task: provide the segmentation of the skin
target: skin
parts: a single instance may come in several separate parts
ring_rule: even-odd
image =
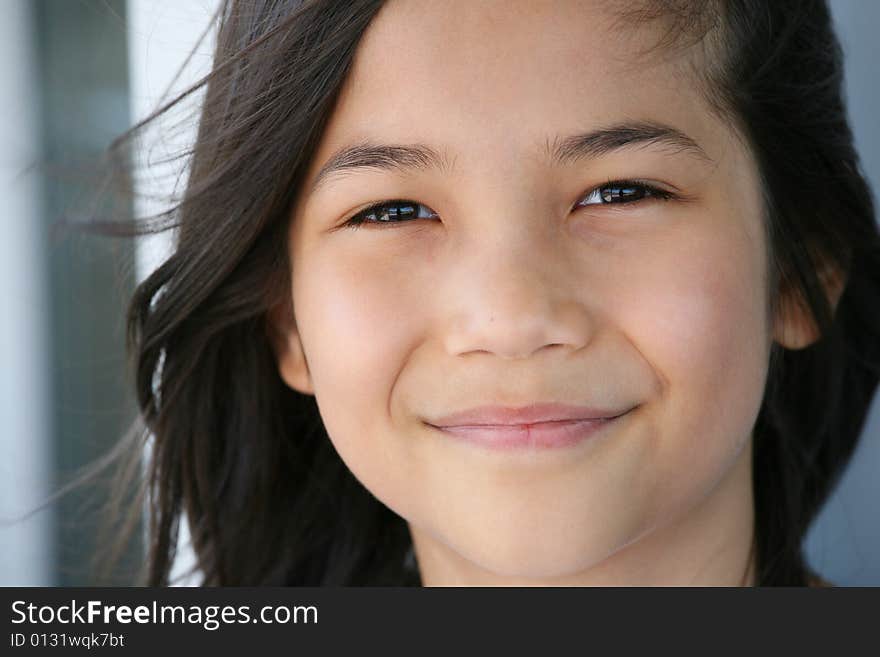
[[[752,429],[760,407],[772,341],[797,349],[816,339],[808,323],[792,312],[781,318],[767,317],[767,268],[757,172],[747,148],[705,103],[684,56],[638,60],[634,53],[653,42],[655,27],[620,27],[599,2],[389,2],[369,26],[290,218],[291,312],[276,314],[278,370],[291,388],[315,396],[329,435],[341,458],[370,492],[408,522],[424,585],[735,585],[754,582],[749,551],[754,523],[751,472]],[[481,404],[525,405],[539,400],[634,410],[600,434],[572,448],[494,452],[455,440],[426,426],[427,419]],[[674,127],[698,143],[707,159],[676,148],[642,144],[561,167],[548,166],[542,154],[548,140],[623,121],[652,121]],[[394,144],[428,144],[449,157],[448,169],[411,172],[368,170],[336,175],[309,195],[316,174],[338,149],[365,139]],[[672,200],[650,198],[621,206],[575,205],[608,180],[636,178],[677,192]],[[403,198],[423,204],[429,216],[390,226],[340,227],[354,213],[378,201]]]

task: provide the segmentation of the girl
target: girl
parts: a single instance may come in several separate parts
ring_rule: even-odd
[[[643,0],[632,2],[243,0],[224,4],[185,195],[163,224],[178,227],[176,252],[137,289],[128,315],[139,403],[151,447],[149,584],[167,584],[180,520],[188,521],[199,570],[207,585],[472,584],[561,585],[806,585],[817,581],[801,556],[801,539],[853,452],[878,378],[880,253],[871,197],[860,171],[841,97],[841,55],[821,0]]]

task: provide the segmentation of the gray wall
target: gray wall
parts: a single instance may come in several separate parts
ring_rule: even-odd
[[[45,319],[48,303],[44,238],[41,228],[42,206],[38,180],[21,172],[37,159],[39,126],[34,111],[38,91],[35,60],[36,48],[31,30],[32,6],[25,0],[6,1],[0,27],[0,137],[0,194],[4,208],[0,215],[0,294],[5,318],[0,323],[0,558],[0,585],[50,585],[53,558],[52,527],[55,520],[51,511],[42,511],[18,522],[10,522],[24,515],[50,493],[50,453],[51,423],[49,417],[50,385],[47,350],[48,328]]]
[[[96,585],[91,560],[107,542],[97,532],[104,519],[101,508],[109,499],[106,477],[62,496],[46,507],[47,497],[78,476],[81,468],[105,453],[123,434],[134,414],[124,352],[124,306],[133,289],[131,241],[92,236],[60,225],[62,221],[77,221],[86,216],[114,217],[127,214],[127,199],[95,199],[104,178],[98,168],[99,156],[113,137],[125,130],[129,122],[124,0],[5,0],[0,28],[0,221],[0,300],[4,312],[0,324],[0,585]],[[121,564],[119,578],[102,583],[131,583],[131,564],[141,561],[139,539]]]

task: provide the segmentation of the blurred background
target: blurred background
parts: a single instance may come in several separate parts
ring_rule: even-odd
[[[170,89],[181,90],[209,71],[213,35],[205,34],[217,0],[0,0],[0,226],[0,509],[0,585],[49,586],[96,584],[91,566],[99,541],[98,530],[108,489],[103,485],[73,492],[34,512],[42,503],[86,465],[107,452],[129,427],[135,412],[125,351],[125,305],[134,287],[168,252],[170,235],[134,241],[52,229],[59,218],[76,219],[95,192],[81,163],[100,154],[114,138],[155,109]],[[839,585],[880,585],[880,410],[875,399],[859,448],[842,481],[807,536],[805,547],[812,568]],[[877,69],[880,2],[829,0],[846,57],[848,108],[863,164],[876,194],[880,187],[880,79]],[[160,200],[186,172],[160,160],[194,138],[194,122],[171,129],[158,126],[146,137],[151,147],[140,154],[150,173],[133,181],[140,193],[133,211],[142,216],[163,210]],[[112,583],[129,584],[144,558],[143,532],[136,532]],[[189,564],[185,534],[177,573]],[[97,213],[119,211],[108,198],[105,207],[91,207]],[[198,106],[198,93],[189,102],[189,111]]]

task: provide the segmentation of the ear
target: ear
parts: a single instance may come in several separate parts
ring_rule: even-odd
[[[314,389],[299,333],[296,324],[292,303],[288,300],[273,307],[267,312],[267,327],[271,344],[281,378],[289,387],[303,394],[314,394]]]
[[[818,340],[820,336],[818,328],[800,294],[790,292],[783,295],[774,325],[774,338],[779,344],[788,349],[798,350],[809,346]],[[819,278],[831,306],[832,314],[835,312],[846,283],[846,276],[836,267],[826,266],[819,271]]]

